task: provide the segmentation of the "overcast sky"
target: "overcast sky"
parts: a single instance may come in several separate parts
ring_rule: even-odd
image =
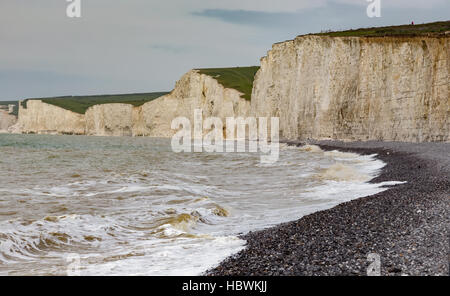
[[[331,29],[338,30],[371,26],[394,25],[414,22],[419,23],[450,19],[450,0],[381,0],[382,7],[381,18],[368,18],[366,14],[367,0],[111,0],[82,0],[82,17],[77,19],[66,17],[67,0],[0,0],[0,100],[12,100],[33,97],[163,91],[170,91],[182,74],[193,68],[259,65],[259,59],[277,42],[292,39],[297,35]]]

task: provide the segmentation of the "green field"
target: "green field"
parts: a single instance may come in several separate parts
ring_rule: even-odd
[[[411,37],[425,35],[430,34],[434,35],[441,34],[445,33],[446,31],[450,31],[450,21],[441,21],[443,22],[438,22],[422,24],[393,26],[383,27],[365,28],[335,32],[324,32],[310,35],[322,35],[334,37],[376,37],[399,36],[406,36]]]
[[[43,98],[37,98],[29,99],[25,100],[22,104],[25,109],[26,107],[26,100],[41,100],[46,103],[54,105],[80,114],[84,114],[88,108],[95,105],[113,103],[119,103],[130,104],[134,106],[139,106],[145,103],[167,94],[167,92],[156,92],[152,93],[127,94],[109,95],[81,96],[67,96],[63,97]]]
[[[246,99],[246,100],[250,100],[253,86],[254,77],[256,73],[260,67],[256,66],[251,67],[246,67],[224,68],[220,68],[198,69],[199,73],[204,74],[210,76],[214,78],[221,84],[226,88],[230,88],[235,89],[243,93],[242,97]]]

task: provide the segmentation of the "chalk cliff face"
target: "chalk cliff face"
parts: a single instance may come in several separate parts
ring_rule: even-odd
[[[170,137],[176,132],[170,128],[172,120],[180,116],[189,118],[193,122],[194,109],[202,109],[204,117],[220,117],[225,124],[225,117],[267,116],[280,116],[280,136],[287,139],[309,139],[373,140],[418,142],[427,141],[449,141],[450,129],[450,95],[449,91],[450,55],[450,39],[448,35],[440,37],[336,37],[308,35],[298,37],[294,40],[276,44],[261,61],[261,67],[255,77],[251,103],[243,98],[237,90],[225,88],[213,78],[193,70],[184,75],[176,84],[175,89],[169,94],[138,107],[126,104],[109,104],[93,106],[82,115],[36,100],[28,101],[28,108],[20,108],[18,125],[23,132],[96,135],[107,136],[143,136]]]
[[[85,124],[84,115],[78,114],[53,105],[47,104],[39,100],[28,100],[26,109],[19,103],[19,125],[23,133],[54,134],[85,134]]]
[[[245,117],[249,114],[250,108],[250,102],[240,97],[241,93],[234,89],[225,88],[216,80],[208,75],[200,74],[197,71],[193,70],[183,76],[176,84],[175,88],[171,93],[167,95],[145,104],[137,111],[139,114],[135,123],[134,135],[142,135],[164,137],[171,137],[176,131],[171,129],[171,123],[174,118],[179,117],[185,117],[190,119],[193,126],[195,109],[202,109],[203,113],[203,117],[216,117],[221,118],[225,128],[226,117],[236,117],[241,116]]]
[[[10,114],[5,110],[0,110],[0,133],[6,133],[17,121],[17,120],[16,116]]]
[[[86,126],[85,130],[87,135],[104,136],[133,136],[133,112],[134,106],[130,104],[103,104],[101,105],[96,105],[89,108],[84,115]]]
[[[187,117],[193,123],[194,109],[202,109],[204,117],[212,116],[221,118],[225,124],[225,117],[247,116],[250,110],[250,102],[240,97],[241,93],[236,90],[225,88],[211,77],[192,70],[183,76],[176,84],[175,88],[170,94],[149,102],[139,107],[135,107],[129,104],[105,104],[92,106],[83,114],[75,113],[43,102],[39,100],[29,100],[26,108],[21,107],[19,111],[19,122],[23,133],[29,133],[81,134],[103,136],[141,136],[170,137],[177,131],[171,129],[171,121],[177,117]]]
[[[407,38],[398,37],[370,38],[313,36],[301,36],[292,41],[276,44],[261,61],[261,68],[255,78],[252,96],[251,113],[258,116],[280,116],[280,136],[290,139],[306,139],[375,140],[420,142],[425,141],[449,141],[450,127],[449,91],[450,53],[450,38],[419,37]]]

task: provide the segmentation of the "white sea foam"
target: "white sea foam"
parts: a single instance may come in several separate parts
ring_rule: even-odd
[[[29,142],[29,146],[40,148],[26,150],[16,157],[2,158],[0,174],[1,209],[8,209],[0,214],[0,274],[66,274],[68,254],[79,253],[81,260],[81,275],[197,275],[212,267],[228,256],[244,248],[245,242],[239,239],[238,234],[269,227],[280,223],[294,220],[318,210],[322,210],[353,199],[378,193],[401,182],[385,182],[377,184],[366,182],[378,175],[385,164],[373,155],[364,156],[336,151],[325,152],[317,146],[298,147],[281,145],[280,161],[269,166],[259,166],[259,155],[246,153],[200,154],[176,154],[169,151],[170,142],[157,139],[135,139],[78,137],[76,142],[72,142],[70,137],[17,136],[16,143]],[[30,170],[30,162],[35,165],[35,171]],[[54,157],[48,158],[49,150]]]

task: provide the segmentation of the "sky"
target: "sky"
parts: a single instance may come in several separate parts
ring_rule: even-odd
[[[341,30],[354,28],[449,20],[450,16],[450,0],[381,0],[381,17],[369,18],[366,13],[369,0],[111,0],[81,0],[81,18],[70,18],[66,16],[67,0],[0,0],[0,101],[66,95],[113,94],[161,91],[170,91],[178,79],[186,72],[194,68],[247,66],[258,65],[261,57],[266,55],[273,43],[293,39],[298,35],[329,30]]]

